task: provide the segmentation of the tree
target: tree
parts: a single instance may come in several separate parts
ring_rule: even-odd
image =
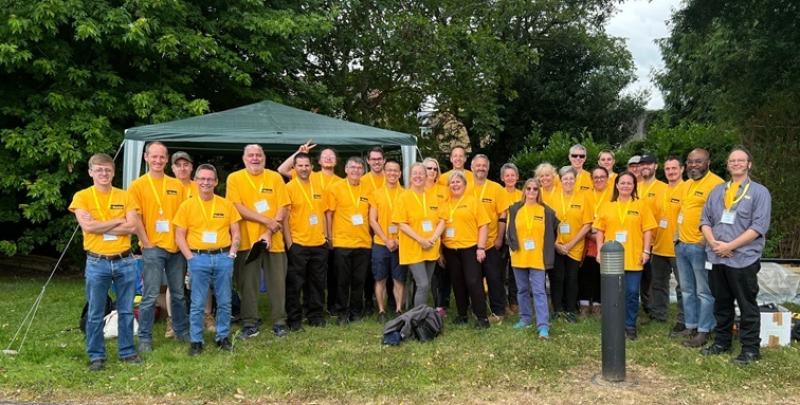
[[[0,249],[3,254],[26,253],[38,245],[49,244],[62,247],[74,221],[64,212],[73,191],[85,185],[85,162],[92,152],[115,152],[124,128],[205,113],[264,99],[287,101],[300,106],[333,103],[321,86],[308,83],[299,72],[305,58],[304,45],[309,37],[322,35],[330,26],[328,15],[318,12],[314,1],[288,1],[266,2],[257,0],[195,1],[182,0],[122,2],[98,0],[3,1],[0,28],[0,112],[0,159],[8,163],[0,180],[0,223],[20,225],[4,228]]]

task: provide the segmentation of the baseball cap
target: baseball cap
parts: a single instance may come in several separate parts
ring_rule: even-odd
[[[182,159],[183,159],[191,163],[193,163],[192,159],[188,153],[183,151],[178,151],[174,153],[173,153],[171,157],[171,164],[175,164],[177,160]]]
[[[628,160],[627,165],[635,164],[639,164],[641,160],[641,156],[637,155],[634,155]]]
[[[640,164],[650,164],[657,163],[657,160],[655,156],[651,154],[645,154],[643,155],[642,155],[639,161]]]

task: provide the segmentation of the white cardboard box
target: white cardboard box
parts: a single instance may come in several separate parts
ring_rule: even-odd
[[[792,313],[787,309],[778,305],[779,312],[761,312],[761,322],[760,329],[761,347],[771,347],[788,346],[791,341]]]

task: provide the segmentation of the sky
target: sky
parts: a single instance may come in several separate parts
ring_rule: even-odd
[[[660,51],[654,40],[669,36],[668,20],[675,9],[680,8],[681,0],[627,0],[619,7],[620,11],[610,20],[607,26],[607,31],[610,35],[623,38],[627,41],[628,47],[633,56],[636,65],[637,81],[631,85],[625,91],[638,91],[644,88],[650,92],[650,98],[647,105],[647,109],[659,109],[663,107],[663,97],[653,82],[653,71],[663,69],[663,64]]]

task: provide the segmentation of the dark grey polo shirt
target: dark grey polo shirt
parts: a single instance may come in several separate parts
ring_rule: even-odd
[[[716,255],[707,244],[706,249],[708,260],[713,264],[721,264],[736,268],[742,268],[752,264],[761,257],[765,244],[765,236],[769,228],[771,212],[771,196],[768,190],[762,185],[752,181],[748,178],[741,184],[733,201],[737,200],[749,182],[750,186],[747,192],[731,209],[736,212],[735,219],[732,224],[725,224],[721,222],[724,209],[724,196],[729,184],[728,182],[720,184],[712,190],[702,212],[700,226],[707,225],[711,227],[715,238],[720,241],[729,242],[741,235],[748,229],[752,229],[760,235],[755,240],[733,251],[732,257],[723,258]]]

